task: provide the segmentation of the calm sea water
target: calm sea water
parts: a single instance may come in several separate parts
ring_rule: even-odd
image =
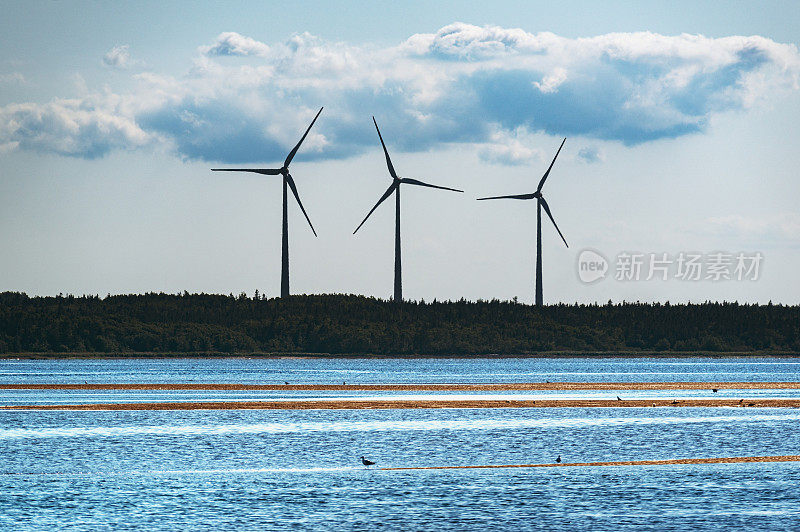
[[[362,468],[358,458],[364,454],[383,467],[550,463],[559,455],[567,462],[800,454],[800,411],[789,409],[689,408],[645,408],[561,409],[521,409],[205,411],[44,412],[0,411],[0,530],[194,529],[253,530],[473,530],[480,528],[515,530],[555,529],[576,530],[730,530],[796,530],[800,521],[800,463],[467,470],[382,471]],[[104,361],[0,361],[0,382],[342,382],[426,382],[732,380],[800,380],[800,360],[639,360],[366,361],[238,360]],[[25,399],[47,402],[75,399],[51,392],[26,392]],[[106,401],[154,400],[137,392],[105,396]],[[788,390],[732,390],[725,393],[782,394]],[[0,398],[6,405],[22,398],[12,394]]]
[[[97,360],[0,360],[0,383],[49,383],[117,383],[199,382],[212,383],[304,383],[337,384],[343,381],[350,383],[435,383],[528,382],[624,382],[685,381],[800,381],[800,358],[684,359],[639,358],[635,359],[584,359],[422,359],[414,360],[380,359],[145,359]]]

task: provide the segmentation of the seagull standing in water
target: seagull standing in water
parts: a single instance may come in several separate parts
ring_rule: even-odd
[[[362,456],[361,459],[362,464],[367,467],[368,467],[375,464],[375,462],[369,460]]]

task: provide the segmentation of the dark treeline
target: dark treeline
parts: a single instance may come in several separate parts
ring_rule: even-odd
[[[800,306],[712,303],[681,305],[628,303],[599,305],[556,305],[539,308],[510,301],[405,302],[398,306],[389,301],[350,295],[293,296],[285,300],[257,297],[196,294],[147,294],[143,295],[30,297],[22,293],[0,292],[0,353],[187,353],[307,353],[405,355],[520,355],[547,352],[631,352],[654,351],[691,352],[800,352]]]

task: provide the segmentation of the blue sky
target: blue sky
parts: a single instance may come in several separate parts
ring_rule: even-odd
[[[393,207],[384,204],[355,237],[350,234],[390,182],[370,116],[377,118],[399,174],[466,190],[463,196],[417,187],[403,193],[404,293],[411,299],[533,298],[535,202],[474,202],[480,196],[532,192],[564,136],[568,139],[544,191],[571,248],[565,248],[549,222],[543,227],[545,302],[726,300],[800,303],[800,224],[797,145],[800,114],[800,11],[790,2],[744,2],[560,3],[501,2],[491,5],[353,2],[335,8],[323,2],[277,3],[10,3],[0,28],[0,290],[22,290],[32,294],[206,291],[278,294],[280,249],[280,180],[252,174],[212,174],[208,168],[227,165],[273,166],[282,160],[320,106],[326,108],[294,161],[292,173],[320,238],[314,238],[295,205],[289,206],[293,293],[357,293],[386,297],[392,292]],[[680,253],[764,256],[757,280],[645,280],[625,282],[612,278],[618,255],[625,253],[677,257]],[[610,262],[611,276],[593,284],[582,284],[575,269],[580,251],[589,248],[599,251]]]

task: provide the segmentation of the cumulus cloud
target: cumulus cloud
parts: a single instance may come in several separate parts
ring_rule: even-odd
[[[557,92],[559,86],[565,82],[567,78],[567,73],[565,69],[558,67],[553,70],[553,72],[547,75],[540,81],[534,81],[533,86],[540,90],[540,92],[547,94]]]
[[[577,156],[582,161],[589,164],[594,163],[601,162],[605,160],[605,155],[603,151],[595,147],[584,147],[579,150]]]
[[[720,112],[742,111],[783,91],[798,89],[800,58],[796,47],[757,36],[712,38],[696,35],[665,36],[646,32],[610,34],[574,40],[553,34],[455,23],[431,34],[417,34],[396,46],[382,48],[327,42],[306,33],[268,45],[233,32],[220,34],[212,45],[202,46],[186,74],[179,78],[151,73],[137,76],[138,88],[124,95],[90,95],[78,101],[55,100],[49,104],[15,104],[0,108],[0,144],[89,158],[113,149],[142,147],[157,138],[183,158],[236,163],[282,159],[320,105],[327,107],[298,158],[339,158],[352,156],[376,144],[369,115],[375,114],[396,149],[416,152],[449,143],[475,143],[483,160],[503,164],[526,164],[539,148],[516,136],[519,131],[611,141],[632,145],[704,131],[711,117]],[[587,151],[578,156],[587,161],[602,154]],[[241,60],[232,63],[221,56],[240,56]],[[109,105],[112,96],[126,105]]]
[[[108,67],[120,69],[125,69],[131,67],[131,58],[128,45],[122,45],[114,47],[105,54],[103,58],[103,64]]]
[[[132,117],[128,117],[119,98],[111,96],[92,100],[61,99],[42,105],[26,103],[8,105],[0,109],[0,145],[6,149],[17,148],[37,152],[90,158],[101,157],[113,149],[129,149],[145,145],[152,140],[152,135],[141,129]]]
[[[486,163],[510,166],[526,165],[539,160],[543,160],[542,151],[538,149],[530,148],[533,144],[529,138],[526,138],[525,132],[520,129],[510,134],[502,131],[497,131],[490,136],[489,140],[479,149],[478,154],[479,158]]]
[[[208,46],[200,46],[201,53],[210,56],[266,56],[269,51],[269,46],[263,43],[251,38],[243,36],[235,32],[223,32],[217,38],[215,44]]]

